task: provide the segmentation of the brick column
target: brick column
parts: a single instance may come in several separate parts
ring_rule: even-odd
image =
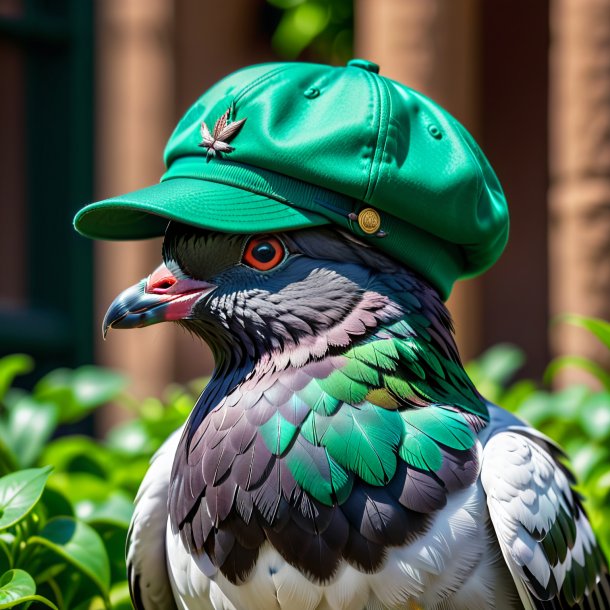
[[[610,319],[610,53],[610,0],[554,0],[551,4],[550,103],[550,296],[552,314],[571,312]],[[555,354],[579,354],[607,362],[608,352],[584,331],[562,324],[552,329],[551,338]],[[576,376],[572,372],[561,381],[573,380]]]
[[[431,97],[454,115],[477,137],[478,127],[478,80],[479,0],[355,0],[355,54],[380,64],[382,74],[400,81]],[[482,339],[482,309],[480,284],[476,279],[456,284],[448,304],[454,318],[460,350],[464,359],[471,358],[480,351]]]
[[[120,194],[156,183],[163,171],[162,151],[173,126],[173,51],[172,46],[173,0],[106,0],[97,4],[97,57],[98,67],[97,94],[97,197],[102,198]],[[98,362],[126,372],[131,380],[130,391],[139,397],[158,395],[172,378],[175,328],[162,324],[151,328],[125,331],[111,331],[106,342],[99,342],[97,346]],[[97,242],[96,247],[96,319],[100,324],[107,307],[119,292],[150,273],[160,262],[160,240],[138,242]],[[110,410],[103,417],[102,428],[117,415]]]

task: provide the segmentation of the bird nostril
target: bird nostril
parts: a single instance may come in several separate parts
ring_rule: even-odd
[[[150,290],[159,291],[166,290],[172,287],[176,283],[176,279],[174,278],[165,277],[158,280],[151,284],[149,287]]]

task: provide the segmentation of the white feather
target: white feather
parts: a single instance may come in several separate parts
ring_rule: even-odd
[[[142,482],[135,500],[135,507],[128,540],[127,565],[131,567],[132,579],[137,578],[142,601],[146,610],[157,608],[171,609],[175,607],[166,565],[165,534],[167,519],[167,499],[170,476],[174,456],[182,430],[180,429],[172,434],[153,457],[149,468]]]

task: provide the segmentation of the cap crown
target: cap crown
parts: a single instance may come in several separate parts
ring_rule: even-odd
[[[249,232],[276,231],[332,223],[342,226],[422,274],[447,298],[455,279],[480,273],[496,261],[506,244],[508,233],[508,210],[502,190],[493,170],[476,143],[458,121],[430,99],[404,85],[377,74],[378,66],[364,60],[352,60],[346,68],[306,63],[272,63],[248,67],[231,74],[207,90],[184,115],[170,138],[165,151],[166,172],[160,185],[87,206],[75,218],[76,229],[89,236],[118,239],[148,237],[162,233],[166,217],[219,231]]]

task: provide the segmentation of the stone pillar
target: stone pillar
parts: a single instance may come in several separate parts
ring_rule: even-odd
[[[610,319],[610,53],[610,0],[554,0],[551,4],[550,99],[550,296],[552,315],[570,312]],[[552,329],[552,344],[555,354],[578,354],[608,363],[608,351],[583,330],[561,323]],[[562,378],[561,383],[577,378],[573,371]]]
[[[173,127],[173,53],[172,48],[173,0],[106,0],[97,4],[97,159],[96,192],[98,198],[108,197],[154,184],[163,172],[162,152]],[[100,363],[124,371],[130,378],[130,391],[138,397],[160,394],[172,377],[173,369],[175,329],[163,324],[149,328],[126,331],[111,331],[106,342],[97,343],[97,358]],[[97,242],[96,247],[96,319],[100,324],[107,307],[119,292],[150,273],[160,263],[161,242],[148,240],[141,242]],[[117,416],[110,410],[103,416],[102,427]]]
[[[478,80],[479,0],[355,0],[355,55],[380,63],[382,74],[400,81],[433,98],[461,121],[477,139],[478,133]],[[482,301],[480,284],[476,279],[456,284],[448,305],[454,318],[462,358],[468,359],[476,355],[482,347]]]

